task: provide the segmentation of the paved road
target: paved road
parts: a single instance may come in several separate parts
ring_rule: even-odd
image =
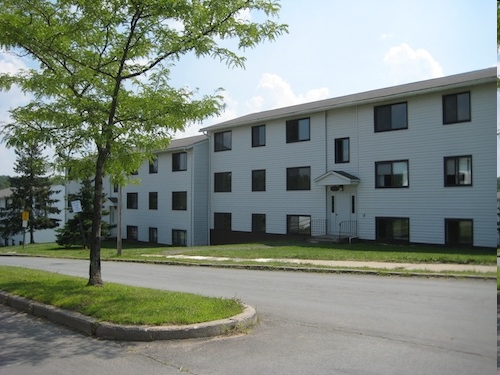
[[[55,374],[55,368],[65,368],[58,373],[88,374],[180,373],[204,375],[214,374],[489,374],[495,371],[496,345],[494,330],[495,282],[479,281],[274,272],[118,263],[107,262],[102,265],[104,280],[128,284],[191,292],[207,295],[239,298],[257,308],[261,318],[261,324],[246,335],[226,338],[131,344],[96,341],[2,308],[0,316],[0,374]],[[0,264],[20,265],[87,277],[88,261],[0,257]],[[15,355],[13,348],[20,348],[21,354]]]

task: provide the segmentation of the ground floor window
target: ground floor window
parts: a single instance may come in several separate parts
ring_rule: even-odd
[[[156,228],[150,227],[149,230],[149,242],[152,243],[157,243],[158,241],[158,229]]]
[[[311,216],[307,215],[287,215],[287,234],[311,235]]]
[[[182,230],[172,229],[172,245],[175,246],[186,246],[187,244],[187,232],[186,230]]]
[[[138,227],[136,226],[127,226],[127,240],[138,240]]]
[[[214,213],[214,229],[217,230],[231,230],[232,225],[231,220],[232,222],[232,218],[231,213],[216,213],[218,212]]]
[[[380,217],[376,217],[376,241],[387,241],[391,242],[395,241],[400,242],[409,242],[409,218]]]
[[[252,214],[252,232],[256,232],[265,233],[266,231],[266,215],[264,214]]]
[[[473,220],[469,219],[445,219],[445,243],[448,245],[473,245]]]

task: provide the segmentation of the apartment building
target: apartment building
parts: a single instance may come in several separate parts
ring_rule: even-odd
[[[496,247],[495,177],[496,173],[496,68],[482,70],[251,114],[201,129],[208,137],[209,176],[207,180],[208,222],[212,243],[230,242],[272,235],[295,235],[304,236],[327,235],[390,242],[420,243]]]

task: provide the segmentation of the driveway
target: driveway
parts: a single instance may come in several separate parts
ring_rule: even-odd
[[[496,344],[493,327],[494,321],[495,281],[433,279],[258,271],[104,262],[102,268],[104,281],[197,293],[212,296],[235,297],[255,307],[260,315],[260,324],[247,334],[233,337],[184,341],[125,344],[110,343],[110,347],[118,351],[123,361],[138,357],[145,366],[152,364],[165,366],[165,374],[175,369],[192,374],[410,374],[486,374],[495,372]],[[87,277],[88,261],[1,257],[0,264],[20,265]],[[33,367],[33,373],[48,374],[55,361],[62,365],[72,359],[71,355],[66,358],[48,358]],[[0,329],[0,361],[8,343]],[[110,367],[102,367],[106,374],[118,373],[110,360]],[[93,339],[78,337],[84,346]],[[86,369],[82,369],[71,373],[84,374]],[[32,344],[32,355],[39,350]],[[0,364],[0,374],[7,369]],[[102,342],[91,344],[100,347]],[[9,370],[15,369],[16,365],[11,365]],[[119,371],[120,374],[135,373]],[[19,358],[19,367],[24,362]]]

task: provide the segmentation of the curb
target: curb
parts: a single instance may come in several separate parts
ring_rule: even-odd
[[[107,322],[101,322],[95,319],[76,312],[65,310],[0,291],[0,303],[15,309],[64,326],[83,334],[105,340],[128,341],[139,341],[172,340],[220,336],[235,330],[249,328],[257,324],[257,314],[254,308],[248,305],[243,305],[244,309],[242,313],[226,319],[189,325],[175,326],[120,325]]]

